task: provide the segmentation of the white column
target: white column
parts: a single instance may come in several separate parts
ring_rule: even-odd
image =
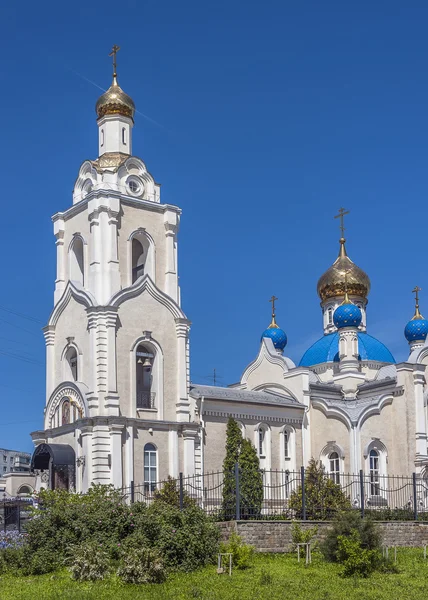
[[[178,435],[178,431],[175,429],[171,429],[169,432],[169,445],[168,449],[169,453],[169,475],[174,478],[177,478],[179,474],[179,456]]]
[[[117,200],[114,207],[111,206],[108,212],[108,224],[107,257],[107,271],[109,274],[108,282],[109,284],[104,291],[106,304],[112,296],[121,289],[121,288],[118,253],[118,232],[117,230],[120,205]],[[111,200],[109,204],[113,204]]]
[[[87,397],[89,412],[89,416],[94,416],[100,414],[99,409],[99,405],[97,369],[97,331],[98,317],[97,313],[88,314],[89,346],[89,358],[90,372],[88,384],[89,390]]]
[[[64,222],[61,220],[54,223],[56,241],[57,255],[57,275],[55,283],[54,301],[55,305],[61,297],[65,289],[65,259],[64,236],[64,231],[63,227]]]
[[[421,457],[427,457],[427,436],[425,415],[424,406],[424,396],[423,398],[425,378],[424,375],[425,365],[415,365],[415,370],[413,373],[415,403],[416,445],[416,458]]]
[[[359,363],[358,358],[358,329],[355,327],[347,327],[339,330],[339,357],[340,361],[339,366],[340,373],[347,372],[358,372]]]
[[[165,214],[164,221],[166,241],[165,272],[165,293],[169,295],[174,300],[178,303],[178,287],[176,263],[176,234],[178,229],[177,218],[177,214],[169,211]]]
[[[176,324],[177,344],[178,365],[177,376],[178,396],[176,406],[177,421],[184,422],[188,422],[190,415],[190,405],[188,397],[187,374],[187,340],[189,329],[189,323],[188,319],[179,318],[175,319]]]
[[[193,476],[195,473],[195,439],[197,432],[193,430],[189,430],[183,429],[183,450],[184,454],[183,459],[183,472],[184,476]]]
[[[105,400],[105,408],[106,414],[117,416],[120,414],[119,397],[117,390],[116,350],[116,335],[117,309],[109,309],[104,316],[106,331],[105,330],[106,350],[107,355],[106,358],[107,367],[106,378],[107,378],[106,382],[107,386]]]
[[[131,118],[116,114],[114,115],[106,115],[98,119],[99,137],[99,156],[107,152],[112,153],[118,152],[130,155],[132,154],[132,133],[133,121]]]
[[[131,481],[135,481],[134,466],[134,425],[128,425],[126,433],[125,450],[126,465],[125,482],[125,487],[130,487]]]
[[[110,427],[111,449],[111,482],[115,488],[123,488],[122,467],[122,432],[124,428],[123,424],[112,424]]]
[[[349,431],[350,453],[350,472],[355,474],[359,473],[361,468],[361,464],[359,452],[359,440],[358,442],[359,434],[359,430],[357,424],[352,424]]]
[[[55,339],[55,330],[53,326],[46,326],[43,330],[45,339],[46,349],[46,403],[48,402],[50,397],[54,390],[55,386],[55,345],[54,347]]]
[[[108,425],[107,418],[100,418],[98,417],[93,428],[92,439],[92,480],[94,483],[107,484],[112,483],[110,463],[112,463],[112,456],[108,456],[112,454],[110,428]]]
[[[89,214],[91,236],[90,243],[90,256],[88,288],[95,297],[99,303],[102,303],[102,287],[103,283],[101,258],[102,254],[102,239],[99,215],[98,211],[95,211]]]
[[[82,449],[82,455],[83,463],[81,467],[77,468],[81,470],[81,490],[84,494],[88,490],[92,482],[92,426],[86,425],[81,427]]]

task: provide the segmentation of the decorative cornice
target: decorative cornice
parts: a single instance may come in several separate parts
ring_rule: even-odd
[[[96,300],[89,292],[82,287],[80,288],[76,286],[76,282],[68,281],[63,293],[53,310],[48,321],[48,327],[51,326],[55,327],[59,319],[69,302],[72,297],[79,303],[88,308],[96,305]]]
[[[352,400],[336,400],[318,397],[310,399],[312,406],[320,410],[328,417],[337,418],[346,424],[348,428],[362,424],[369,416],[381,414],[382,409],[387,405],[393,402],[393,394],[372,397],[364,399]]]
[[[240,412],[236,410],[228,410],[220,411],[207,409],[209,410],[204,410],[204,416],[209,416],[221,418],[226,418],[233,417],[234,419],[241,420],[243,419],[258,422],[267,422],[295,424],[301,424],[303,421],[303,416],[294,418],[283,416],[273,416],[267,413],[263,415],[252,415],[246,412]]]

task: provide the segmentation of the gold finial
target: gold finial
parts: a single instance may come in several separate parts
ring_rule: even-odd
[[[116,57],[117,53],[120,49],[120,48],[117,44],[113,45],[112,50],[108,55],[113,57],[113,83],[117,83],[116,79],[117,77],[117,68]]]
[[[279,299],[273,295],[272,296],[269,300],[269,301],[272,305],[272,321],[269,327],[270,328],[278,328],[278,325],[276,324],[275,315],[276,317],[275,308],[275,301]]]
[[[412,319],[412,320],[416,320],[423,319],[423,317],[420,312],[419,309],[419,292],[422,291],[420,287],[416,286],[415,287],[412,291],[415,295],[415,313]]]

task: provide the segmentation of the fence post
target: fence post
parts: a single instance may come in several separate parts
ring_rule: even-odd
[[[305,487],[305,469],[303,465],[301,468],[301,480],[302,500],[302,517],[303,521],[306,521],[306,508]]]
[[[132,479],[130,486],[130,498],[131,504],[133,504],[135,500],[135,491],[134,482]]]
[[[240,520],[240,503],[239,472],[239,464],[235,462],[235,487],[236,501],[236,505],[235,516],[236,520]]]
[[[417,493],[416,478],[416,474],[414,471],[412,475],[413,483],[413,498],[414,516],[414,520],[417,521],[418,517],[417,498]]]
[[[363,471],[361,468],[360,473],[360,488],[361,508],[361,517],[364,518],[365,502],[364,478],[364,476]]]
[[[180,511],[184,510],[183,509],[184,490],[183,489],[183,474],[181,471],[179,474],[179,503]]]

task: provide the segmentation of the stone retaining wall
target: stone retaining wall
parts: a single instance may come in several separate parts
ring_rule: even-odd
[[[292,521],[231,521],[220,523],[222,540],[226,541],[233,531],[237,532],[244,542],[255,546],[259,552],[286,552],[291,550],[292,542],[291,533]],[[389,521],[377,523],[383,532],[383,543],[387,546],[405,546],[414,547],[428,545],[428,523],[416,522],[404,522]],[[323,521],[321,522],[310,521],[298,523],[305,529],[318,525],[318,533],[315,539],[321,541],[330,527],[331,523]]]

